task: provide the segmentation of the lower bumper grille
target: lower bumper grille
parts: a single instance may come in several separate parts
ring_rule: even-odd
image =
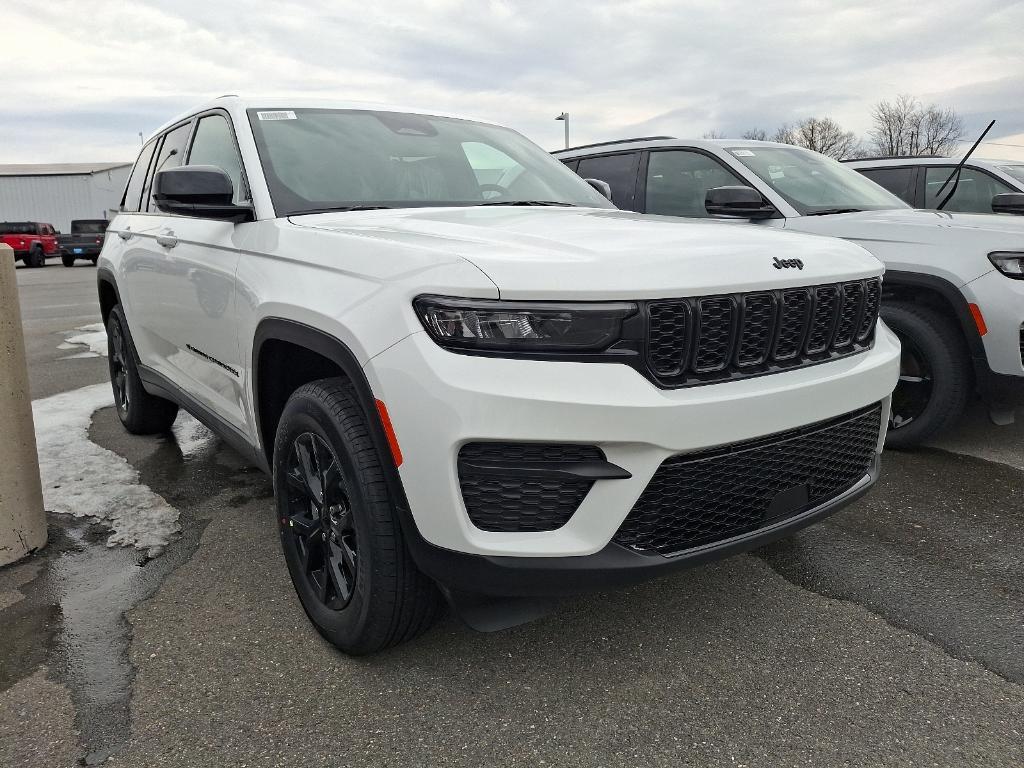
[[[674,456],[663,462],[612,540],[633,549],[669,555],[753,531],[813,508],[847,491],[865,476],[872,465],[881,425],[881,404],[837,418],[752,441],[738,443],[704,452]]]
[[[535,532],[556,530],[568,522],[582,502],[598,477],[574,477],[564,472],[557,475],[550,475],[552,467],[578,466],[604,462],[605,456],[597,446],[569,444],[519,443],[468,443],[459,452],[459,482],[465,506],[472,523],[479,529],[494,532]],[[515,471],[495,472],[493,468],[503,466],[514,467]]]

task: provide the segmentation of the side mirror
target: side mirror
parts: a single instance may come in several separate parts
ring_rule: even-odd
[[[221,169],[214,166],[196,166],[178,167],[158,172],[155,177],[153,197],[158,209],[167,213],[188,216],[232,221],[236,223],[252,220],[254,216],[251,206],[233,204],[233,187],[230,177]]]
[[[610,201],[612,200],[612,194],[610,185],[607,182],[597,179],[588,178],[583,180],[590,185],[607,199]]]
[[[705,210],[712,216],[719,216],[735,218],[758,219],[772,218],[778,213],[776,208],[764,200],[761,194],[750,186],[723,186],[707,190],[705,200]]]
[[[994,213],[1003,213],[1024,215],[1024,193],[1002,193],[994,196],[991,205]]]

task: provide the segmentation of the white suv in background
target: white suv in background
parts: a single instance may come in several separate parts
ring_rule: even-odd
[[[845,165],[817,153],[787,144],[738,140],[678,140],[665,136],[583,146],[554,154],[581,176],[610,184],[612,199],[620,208],[652,214],[698,218],[730,218],[769,228],[839,237],[861,245],[887,264],[881,316],[902,341],[901,381],[894,394],[887,444],[894,447],[915,445],[946,429],[960,417],[975,391],[984,399],[996,424],[1013,422],[1015,409],[1024,404],[1024,218],[915,210]]]
[[[948,212],[1024,214],[1024,162],[988,160],[971,157],[964,164],[954,190],[947,182],[959,164],[959,159],[939,157],[891,157],[844,161],[847,165],[886,189],[914,208],[935,209],[942,203],[952,190],[953,194],[941,209]]]
[[[890,397],[898,375],[899,343],[877,319],[882,265],[851,243],[709,223],[657,220],[613,209],[601,195],[520,134],[492,124],[385,107],[231,97],[216,100],[168,123],[143,147],[100,258],[99,288],[118,415],[134,434],[166,430],[181,405],[273,475],[282,550],[301,603],[320,633],[348,653],[368,653],[414,636],[428,626],[444,597],[473,626],[495,629],[536,615],[553,596],[628,583],[768,542],[824,517],[864,493],[877,477]]]

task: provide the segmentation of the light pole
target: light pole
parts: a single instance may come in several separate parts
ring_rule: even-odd
[[[565,148],[569,148],[569,113],[563,112],[554,119],[557,121],[563,121],[564,125],[564,136]]]

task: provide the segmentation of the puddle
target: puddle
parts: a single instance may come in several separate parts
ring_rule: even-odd
[[[49,398],[54,414],[63,413],[60,433],[77,432],[72,444],[48,439],[47,405],[41,420],[37,410],[37,429],[43,429],[39,452],[49,469],[43,474],[48,510],[71,511],[77,499],[84,514],[48,514],[50,544],[30,561],[11,568],[35,568],[36,575],[16,588],[24,597],[0,610],[4,638],[0,646],[0,693],[45,665],[50,677],[69,689],[86,765],[102,763],[129,739],[130,731],[130,700],[135,671],[128,659],[132,632],[125,613],[154,594],[166,577],[193,555],[208,521],[196,515],[197,507],[219,493],[255,495],[266,492],[266,480],[189,415],[182,413],[170,435],[138,438],[125,433],[111,407],[92,414],[101,396],[98,389],[90,387]],[[174,517],[174,537],[167,536],[170,511]],[[91,456],[87,464],[75,465],[74,457]],[[129,526],[122,518],[133,514],[139,519]],[[103,385],[107,402],[111,399],[109,385]],[[81,413],[91,407],[82,425]],[[89,447],[76,443],[80,437]]]

